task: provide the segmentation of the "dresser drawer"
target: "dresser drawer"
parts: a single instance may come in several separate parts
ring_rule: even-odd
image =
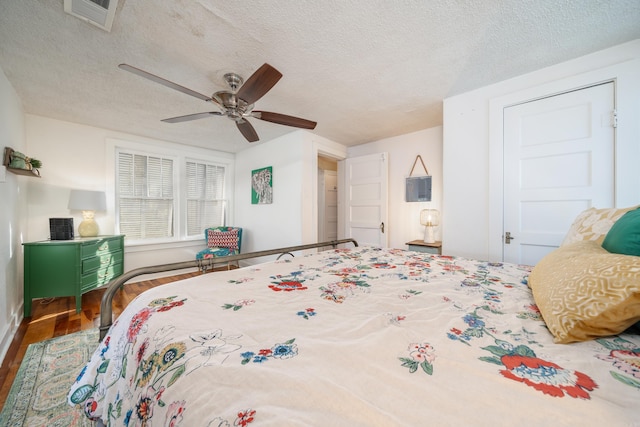
[[[82,250],[81,255],[82,259],[91,257],[96,256],[115,251],[122,250],[122,238],[115,238],[113,239],[98,240],[90,242],[87,242],[82,245]]]
[[[121,261],[120,263],[96,270],[82,276],[81,289],[83,293],[87,291],[106,284],[123,273],[123,264]]]
[[[32,299],[43,298],[71,296],[75,297],[76,313],[80,312],[81,308],[82,294],[98,287],[106,285],[124,272],[124,235],[106,235],[93,238],[79,238],[71,240],[51,240],[23,243],[24,251],[24,317],[31,317]]]
[[[118,264],[122,264],[124,255],[124,251],[120,250],[119,251],[102,253],[101,255],[96,256],[82,260],[82,274],[85,274],[101,268],[105,268],[111,265]]]

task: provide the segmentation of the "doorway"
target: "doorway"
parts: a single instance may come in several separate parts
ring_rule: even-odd
[[[318,241],[321,242],[335,240],[338,238],[338,166],[337,160],[320,155],[319,155],[318,160]]]

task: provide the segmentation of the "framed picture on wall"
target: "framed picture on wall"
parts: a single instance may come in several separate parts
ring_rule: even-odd
[[[272,167],[271,166],[258,169],[252,171],[251,182],[252,189],[251,192],[251,200],[252,204],[271,204],[273,201],[273,178]]]
[[[405,196],[406,202],[426,202],[431,201],[432,185],[432,176],[423,176],[419,177],[406,177]]]

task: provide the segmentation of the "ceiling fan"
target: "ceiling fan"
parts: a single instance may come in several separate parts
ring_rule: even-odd
[[[254,128],[247,119],[249,117],[283,125],[307,129],[314,129],[317,123],[309,120],[273,112],[253,110],[255,102],[267,93],[279,80],[283,75],[271,65],[265,63],[245,81],[238,75],[234,73],[228,73],[223,76],[231,89],[216,92],[211,96],[207,96],[140,69],[127,64],[120,64],[119,68],[133,73],[150,80],[186,94],[214,104],[219,107],[220,111],[205,112],[164,119],[162,122],[175,123],[199,119],[211,116],[225,116],[236,122],[237,127],[244,137],[250,142],[258,142],[259,138]]]

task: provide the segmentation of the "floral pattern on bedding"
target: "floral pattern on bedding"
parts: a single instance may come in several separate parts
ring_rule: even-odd
[[[402,366],[408,368],[411,373],[418,371],[419,366],[427,375],[433,375],[433,363],[436,357],[434,348],[431,344],[425,342],[421,343],[411,343],[408,349],[409,357],[402,357],[398,358],[402,361]]]
[[[257,353],[252,351],[244,352],[241,355],[242,359],[241,364],[245,365],[250,362],[257,363],[263,363],[272,359],[289,359],[296,356],[298,353],[297,345],[295,343],[295,338],[282,343],[275,344],[273,347],[259,350]]]
[[[630,341],[620,337],[615,338],[599,339],[595,340],[601,345],[611,351],[607,354],[600,354],[595,357],[609,363],[617,370],[610,372],[611,376],[622,383],[640,390],[640,346]]]
[[[177,425],[246,426],[252,423],[309,425],[309,411],[322,413],[324,425],[344,425],[355,416],[361,425],[395,425],[391,422],[370,422],[371,411],[379,407],[382,421],[385,413],[402,414],[404,425],[419,425],[425,420],[437,425],[454,421],[461,425],[500,416],[507,420],[511,414],[498,407],[473,406],[479,389],[486,401],[522,400],[519,410],[531,410],[510,420],[515,422],[565,410],[555,402],[570,401],[581,402],[579,416],[593,406],[590,420],[610,422],[614,415],[606,410],[613,400],[616,416],[634,414],[635,407],[618,404],[615,399],[630,399],[627,393],[640,391],[640,336],[625,335],[570,345],[555,345],[526,284],[531,267],[388,249],[362,248],[351,250],[335,250],[249,268],[211,274],[160,287],[139,296],[117,320],[73,386],[68,399],[93,419],[101,418],[107,425]],[[450,406],[440,397],[436,414],[424,405],[415,406],[407,396],[439,396],[451,387]],[[466,411],[460,411],[456,402],[465,401]],[[372,406],[355,410],[363,401]],[[344,406],[350,415],[334,410]],[[282,417],[277,408],[287,408]]]
[[[504,367],[498,372],[506,378],[523,383],[545,394],[556,397],[570,396],[576,398],[589,399],[591,391],[598,387],[593,379],[581,372],[567,369],[553,362],[539,358],[530,346],[543,347],[536,339],[536,333],[523,327],[518,332],[510,329],[502,330],[497,326],[499,317],[508,315],[501,306],[502,298],[506,290],[523,284],[506,283],[487,269],[491,267],[500,268],[503,264],[495,263],[481,266],[461,281],[459,290],[466,292],[476,292],[482,296],[482,303],[474,306],[461,318],[466,325],[465,329],[453,328],[447,333],[449,338],[469,346],[473,345],[474,340],[488,338],[494,342],[480,347],[492,356],[481,356],[480,360]],[[535,305],[529,305],[522,311],[515,312],[517,318],[541,321],[539,311]]]

